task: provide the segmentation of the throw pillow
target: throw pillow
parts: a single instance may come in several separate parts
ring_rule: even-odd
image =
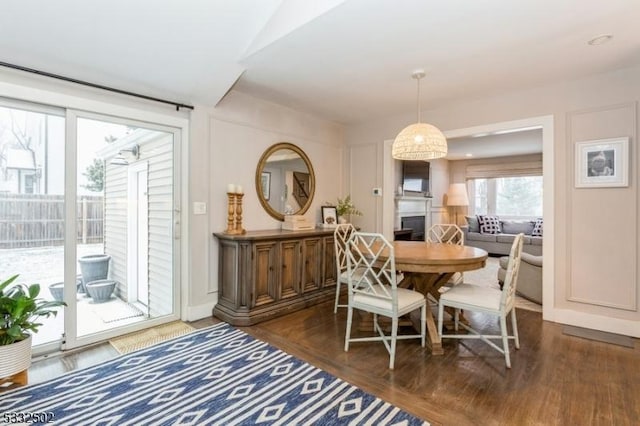
[[[522,221],[506,220],[501,222],[502,233],[509,234],[517,234],[522,233],[526,235],[531,235],[534,227],[535,222],[529,221]]]
[[[491,234],[497,234],[501,233],[501,230],[499,218],[496,216],[488,216],[478,215],[478,220],[480,227],[480,233]]]
[[[543,237],[543,220],[544,219],[540,218],[535,220],[534,228],[531,234],[533,236]]]
[[[474,232],[479,233],[480,231],[480,227],[477,216],[465,216],[469,228],[468,231],[470,232]]]

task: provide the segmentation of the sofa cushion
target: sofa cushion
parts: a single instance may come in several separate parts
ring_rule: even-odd
[[[466,240],[464,241],[477,241],[492,242],[496,242],[496,239],[497,235],[495,234],[486,234],[471,232],[469,232],[466,236]]]
[[[474,232],[479,233],[480,231],[480,227],[477,216],[465,216],[469,228],[469,232]]]
[[[533,230],[531,234],[532,236],[536,236],[541,237],[543,236],[543,220],[544,219],[540,218],[535,221],[535,222]]]
[[[504,243],[513,243],[514,240],[516,235],[506,234],[499,234],[501,235],[497,235],[497,242]]]
[[[498,234],[501,232],[500,221],[497,216],[490,216],[478,215],[478,220],[480,227],[480,233],[487,234]]]
[[[498,234],[496,237],[496,241],[500,243],[512,244],[514,240],[516,235],[510,234]],[[524,236],[523,240],[523,244],[531,244],[531,237],[529,236]]]
[[[528,221],[520,221],[504,220],[501,221],[502,233],[509,234],[517,234],[522,233],[526,235],[531,235],[534,228],[534,222]]]
[[[534,245],[542,246],[543,242],[543,237],[538,237],[532,236],[531,239],[531,244]]]

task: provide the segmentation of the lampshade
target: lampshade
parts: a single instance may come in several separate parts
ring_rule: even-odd
[[[405,160],[428,160],[441,158],[447,155],[447,142],[445,137],[441,131],[433,125],[425,123],[421,123],[420,110],[420,80],[425,74],[423,70],[418,70],[413,73],[412,77],[417,80],[418,90],[418,115],[417,123],[405,127],[396,137],[392,146],[392,155],[394,159]]]
[[[394,159],[409,160],[427,160],[441,158],[447,155],[447,142],[445,137],[440,130],[431,124],[423,123],[417,123],[405,127],[397,136],[394,141],[392,148],[392,155]]]
[[[450,185],[447,194],[447,206],[468,206],[469,202],[465,183],[455,183]]]

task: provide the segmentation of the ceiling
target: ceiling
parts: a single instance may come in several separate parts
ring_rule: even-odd
[[[7,62],[179,102],[216,105],[231,88],[321,116],[340,123],[351,124],[382,117],[416,112],[416,84],[410,77],[413,70],[424,67],[428,75],[422,81],[422,110],[450,103],[590,75],[640,63],[640,0],[610,0],[599,2],[576,0],[521,0],[515,3],[504,0],[317,0],[311,3],[292,0],[152,0],[58,0],[52,3],[35,0],[5,0],[0,18],[0,61]],[[614,34],[610,43],[590,47],[586,41],[602,33]]]
[[[452,138],[447,138],[448,146],[447,160],[463,160],[500,157],[507,156],[533,154],[538,154],[543,152],[542,128],[535,129],[525,129],[497,132],[490,134],[478,134],[466,137]]]

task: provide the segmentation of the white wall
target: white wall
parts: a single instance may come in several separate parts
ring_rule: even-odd
[[[192,318],[211,315],[211,310],[217,301],[218,281],[217,257],[218,243],[211,233],[224,231],[226,227],[227,204],[226,189],[229,183],[242,185],[245,193],[243,200],[243,226],[246,230],[277,229],[281,223],[269,216],[259,203],[255,186],[255,173],[258,162],[263,152],[271,145],[281,142],[290,142],[300,147],[311,160],[316,177],[316,189],[311,208],[304,214],[314,223],[320,222],[320,206],[327,202],[335,203],[336,198],[342,195],[343,167],[343,129],[340,125],[235,91],[231,91],[219,105],[213,108],[198,105],[192,115],[191,140],[190,188],[191,202],[202,201],[208,204],[207,216],[191,215],[191,231],[190,264],[191,282],[189,298],[190,310]]]
[[[552,306],[544,310],[546,319],[640,337],[640,288],[638,278],[640,235],[637,227],[639,190],[637,170],[640,152],[637,147],[638,121],[637,103],[640,99],[640,65],[622,70],[573,81],[519,91],[447,106],[422,113],[425,120],[445,131],[533,117],[553,115],[554,133],[553,156],[553,178],[555,234],[553,263],[555,267],[550,290],[545,287],[545,304],[548,300]],[[577,190],[573,184],[573,157],[574,143],[579,140],[622,136],[630,136],[630,186],[626,190],[606,189]],[[393,139],[397,132],[413,120],[411,115],[402,115],[346,127],[345,135],[348,146],[377,144],[382,145],[384,140]],[[609,250],[596,261],[592,261],[595,253],[599,253],[595,239],[582,239],[580,230],[609,229],[616,216],[627,231],[621,234],[618,226],[610,233],[604,232],[605,245]],[[593,303],[593,297],[602,294],[602,286],[613,292],[623,292],[633,299],[624,309]],[[633,264],[622,269],[617,259],[634,259]],[[588,295],[588,303],[571,295]],[[598,277],[598,280],[579,281],[585,276]],[[614,237],[625,240],[624,244],[614,244]],[[606,205],[597,201],[600,195],[605,195]],[[578,215],[587,209],[600,213]],[[575,259],[590,260],[578,264]],[[601,271],[607,271],[605,280]]]

